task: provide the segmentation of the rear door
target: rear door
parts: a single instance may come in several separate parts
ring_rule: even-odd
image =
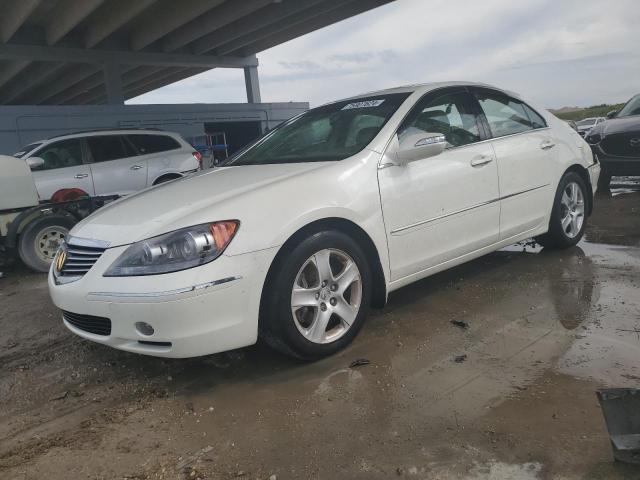
[[[138,156],[132,145],[127,141],[123,135],[98,135],[86,137],[91,157],[91,169],[96,195],[127,195],[145,188],[147,184],[147,161],[142,157]]]
[[[139,158],[146,162],[148,170],[148,184],[150,185],[163,174],[172,173],[179,173],[184,171],[198,168],[197,160],[189,153],[185,152],[180,143],[175,139],[168,135],[135,133],[126,136],[127,140],[134,146],[139,154]]]
[[[32,172],[38,193],[41,200],[49,200],[57,190],[68,188],[77,188],[90,195],[94,195],[94,187],[92,182],[90,166],[86,164],[82,139],[75,138],[53,142],[34,152],[32,157],[41,157],[44,161],[44,165]]]
[[[499,91],[481,88],[472,88],[484,114],[484,120],[492,138],[491,142],[497,158],[501,204],[500,225],[500,239],[504,240],[537,228],[548,219],[550,201],[553,197],[556,185],[552,185],[552,157],[555,144],[551,131],[542,117],[526,104]]]

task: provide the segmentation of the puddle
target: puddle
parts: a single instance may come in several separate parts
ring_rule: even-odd
[[[464,480],[511,480],[515,479],[522,480],[538,480],[542,471],[542,464],[535,462],[531,462],[519,465],[517,464],[508,464],[500,462],[492,462],[488,464],[475,466],[472,472]]]

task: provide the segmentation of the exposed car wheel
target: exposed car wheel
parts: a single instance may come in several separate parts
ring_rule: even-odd
[[[586,225],[587,188],[582,177],[574,172],[568,172],[561,180],[555,197],[550,220],[548,233],[538,237],[537,241],[545,247],[566,248],[573,246],[579,242],[583,235]]]
[[[357,243],[347,235],[337,231],[321,231],[310,236],[292,248],[275,267],[275,271],[268,277],[263,294],[263,305],[260,323],[261,337],[272,347],[286,354],[305,360],[314,360],[333,354],[348,345],[357,334],[363,323],[370,302],[371,288],[371,273],[365,254]]]
[[[20,235],[18,247],[19,256],[24,263],[33,270],[41,272],[47,272],[61,242],[67,237],[69,232],[76,222],[72,218],[59,215],[39,217],[26,226]]]
[[[598,182],[598,190],[602,191],[606,191],[610,190],[611,175],[604,170],[602,170],[599,177]]]

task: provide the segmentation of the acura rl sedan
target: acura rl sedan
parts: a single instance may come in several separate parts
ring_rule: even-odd
[[[308,361],[330,355],[349,344],[363,325],[368,307],[383,307],[389,293],[408,284],[532,236],[546,247],[567,248],[581,240],[591,210],[600,168],[584,140],[564,122],[516,94],[480,84],[453,82],[409,86],[371,93],[320,106],[287,121],[216,169],[155,187],[108,205],[77,225],[58,252],[49,274],[50,292],[67,328],[81,337],[127,351],[166,357],[192,357],[243,347],[262,340],[282,352]]]

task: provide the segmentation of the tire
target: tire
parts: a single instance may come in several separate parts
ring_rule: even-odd
[[[598,181],[598,190],[603,191],[609,191],[610,189],[611,175],[608,173],[603,169],[600,174]]]
[[[21,259],[28,267],[38,272],[48,272],[49,268],[59,244],[59,241],[67,237],[69,232],[76,222],[72,218],[60,215],[53,215],[39,217],[28,224],[23,230],[18,241],[18,252]]]
[[[270,271],[263,292],[260,321],[260,336],[268,345],[284,354],[306,361],[316,360],[333,354],[344,348],[355,338],[365,319],[371,298],[371,270],[362,248],[350,237],[339,231],[320,231],[309,236],[281,253]],[[294,305],[297,297],[303,305]],[[330,280],[323,288],[322,280]],[[325,269],[323,265],[328,265],[330,273]],[[294,285],[298,294],[294,297]],[[320,273],[319,264],[325,274]]]
[[[568,172],[562,177],[555,196],[549,224],[549,229],[547,233],[535,239],[545,247],[562,249],[571,247],[577,244],[583,236],[586,225],[587,200],[588,190],[582,177],[574,172]]]

